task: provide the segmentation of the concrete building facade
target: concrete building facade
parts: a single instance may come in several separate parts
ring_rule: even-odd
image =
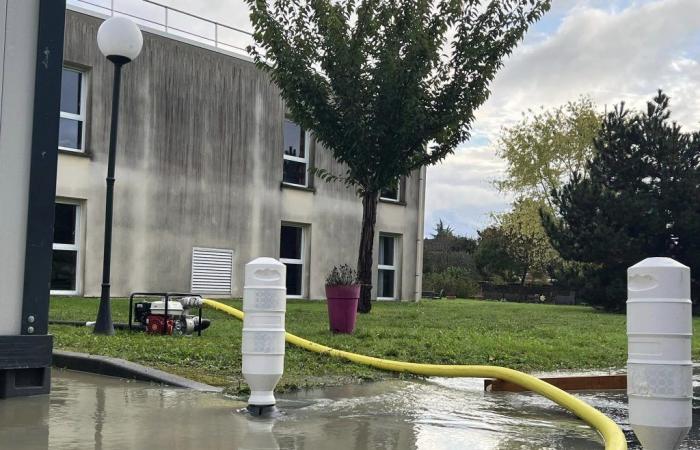
[[[244,264],[259,255],[280,258],[288,266],[288,295],[312,299],[324,298],[324,279],[333,264],[356,264],[361,225],[361,203],[353,191],[338,183],[322,183],[307,172],[311,166],[342,173],[330,152],[315,143],[312,136],[285,118],[285,107],[277,88],[248,58],[143,27],[144,45],[141,55],[124,69],[117,154],[112,261],[112,295],[125,296],[134,291],[192,291],[221,296],[242,296]],[[55,294],[99,296],[101,282],[105,185],[113,66],[98,51],[95,35],[104,17],[78,9],[67,10],[66,20],[52,289]],[[384,193],[379,205],[375,242],[374,297],[414,300],[420,296],[425,178],[423,170],[401,180],[398,191]]]

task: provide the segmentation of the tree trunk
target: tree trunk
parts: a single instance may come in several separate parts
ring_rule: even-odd
[[[363,313],[369,313],[371,309],[372,272],[373,262],[373,246],[377,211],[378,195],[376,192],[364,193],[362,199],[363,209],[362,228],[357,268],[358,274],[358,278],[361,284],[361,292],[358,304],[358,312]]]
[[[526,266],[523,271],[521,277],[521,286],[524,286],[526,281],[526,277],[529,269],[529,266]]]

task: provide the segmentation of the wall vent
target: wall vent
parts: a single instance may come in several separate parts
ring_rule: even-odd
[[[232,292],[232,283],[233,251],[228,249],[222,249],[202,248],[194,247],[192,253],[191,292],[196,293],[204,294],[225,295],[230,296]]]

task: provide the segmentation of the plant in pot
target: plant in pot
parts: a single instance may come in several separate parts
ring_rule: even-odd
[[[357,275],[356,271],[346,264],[335,266],[327,276],[325,286],[330,327],[330,330],[335,333],[352,333],[355,327],[357,311],[358,301],[360,294],[360,285],[357,280]]]

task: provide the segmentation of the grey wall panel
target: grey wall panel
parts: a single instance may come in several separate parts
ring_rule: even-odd
[[[1,0],[0,5],[6,15],[2,31],[4,43],[2,71],[2,102],[0,106],[0,292],[0,335],[19,334],[23,288],[29,178],[32,130],[38,18],[38,0]]]
[[[6,36],[7,32],[7,14],[8,0],[0,0],[0,25],[2,26],[2,30],[0,32],[0,105],[2,105],[3,82],[4,66],[4,60]],[[2,124],[0,121],[0,128]]]

